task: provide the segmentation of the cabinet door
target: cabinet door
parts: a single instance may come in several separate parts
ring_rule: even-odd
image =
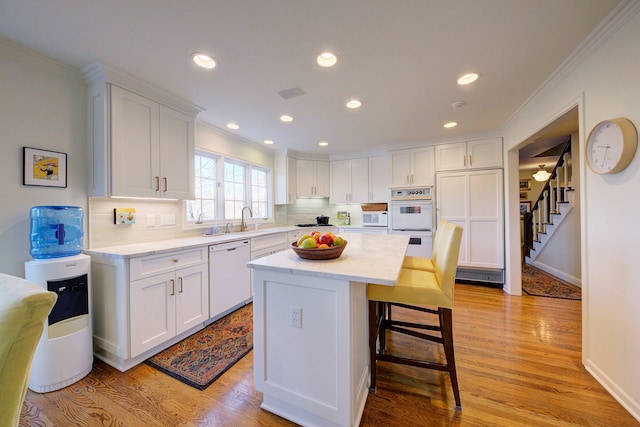
[[[275,180],[275,205],[292,204],[296,202],[297,190],[297,168],[296,159],[283,155],[276,155],[274,158]]]
[[[391,187],[405,187],[410,185],[410,178],[412,165],[411,164],[411,154],[410,150],[400,150],[396,151],[390,151],[390,158],[391,180]]]
[[[467,168],[467,146],[466,142],[459,142],[461,143],[445,144],[435,146],[435,167],[437,171],[462,170]]]
[[[164,106],[160,106],[160,156],[159,195],[163,197],[179,199],[195,199],[194,148],[194,120],[189,116]]]
[[[175,273],[172,272],[130,282],[130,326],[131,334],[130,339],[131,357],[135,357],[172,338],[176,335],[176,321],[175,316],[176,292]]]
[[[469,232],[468,265],[473,267],[490,268],[504,268],[503,207],[502,170],[469,171],[468,180],[468,225]]]
[[[412,165],[411,169],[412,173],[411,182],[411,186],[429,186],[434,185],[435,181],[434,158],[434,146],[425,147],[411,150]]]
[[[384,202],[389,200],[390,195],[389,164],[388,156],[369,157],[369,191],[368,202]]]
[[[470,169],[502,167],[502,142],[501,138],[494,138],[492,139],[470,141],[467,143],[468,161],[468,166]]]
[[[446,220],[463,227],[463,233],[458,263],[460,265],[464,265],[468,263],[469,230],[467,225],[468,205],[468,181],[466,172],[455,173],[439,174],[437,178],[437,221]]]
[[[348,203],[349,201],[351,191],[350,164],[349,160],[331,161],[331,174],[330,178],[331,186],[330,203],[336,204],[337,203]]]
[[[330,197],[330,166],[329,162],[323,161],[315,161],[315,185],[316,189],[315,194],[316,197]]]
[[[115,86],[111,86],[111,163],[108,169],[111,175],[111,189],[110,194],[114,196],[141,197],[157,197],[159,170],[159,104],[143,97]]]
[[[349,203],[365,203],[368,201],[369,191],[369,163],[368,158],[350,159],[350,194]]]
[[[315,194],[315,166],[313,161],[305,160],[297,160],[297,195],[301,197],[313,197]]]
[[[176,287],[175,291],[176,303],[176,333],[179,334],[199,324],[201,324],[209,319],[209,295],[208,264],[202,264],[196,266],[180,269],[176,271]]]

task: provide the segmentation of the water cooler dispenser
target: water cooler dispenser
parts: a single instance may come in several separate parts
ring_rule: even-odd
[[[58,298],[45,324],[44,330],[34,356],[29,384],[29,389],[40,393],[58,390],[76,382],[85,376],[91,371],[93,363],[93,347],[90,308],[91,295],[90,278],[90,257],[81,253],[83,248],[82,208],[70,206],[36,206],[31,209],[31,254],[33,259],[25,263],[25,278],[57,294]]]

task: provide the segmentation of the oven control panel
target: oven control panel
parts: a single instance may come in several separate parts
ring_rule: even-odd
[[[391,190],[391,200],[399,200],[422,199],[432,199],[432,193],[433,189],[432,185],[427,187],[396,188]]]

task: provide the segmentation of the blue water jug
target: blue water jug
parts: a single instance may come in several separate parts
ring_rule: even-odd
[[[73,206],[36,206],[31,208],[30,245],[30,253],[33,258],[40,259],[56,258],[77,255],[83,251],[83,213],[82,208]]]

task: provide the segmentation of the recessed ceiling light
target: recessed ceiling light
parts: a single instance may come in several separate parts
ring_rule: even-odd
[[[270,145],[274,144],[274,141],[272,140],[264,140],[263,142],[265,143],[263,144]]]
[[[456,109],[460,109],[461,108],[465,105],[465,101],[457,101],[452,104],[452,108]]]
[[[457,126],[458,124],[457,122],[453,121],[452,122],[448,122],[443,125],[444,128],[452,128]]]
[[[324,147],[329,145],[327,141],[321,141],[317,144],[320,146]]]
[[[289,115],[283,115],[279,117],[282,122],[291,122],[293,121],[293,117]]]
[[[200,53],[194,53],[192,56],[193,61],[199,66],[206,69],[212,69],[216,67],[216,63],[214,59],[210,56],[206,54]]]
[[[238,124],[232,122],[227,124],[227,128],[234,130],[238,130],[240,128]]]
[[[336,54],[330,51],[325,51],[318,55],[316,59],[317,64],[321,66],[322,67],[330,67],[334,66],[337,62],[338,58]]]
[[[350,99],[346,104],[347,107],[351,109],[355,109],[360,107],[362,106],[362,102],[360,100],[356,99]]]
[[[457,82],[460,85],[467,85],[476,81],[479,77],[480,76],[476,73],[467,73],[459,78]]]

